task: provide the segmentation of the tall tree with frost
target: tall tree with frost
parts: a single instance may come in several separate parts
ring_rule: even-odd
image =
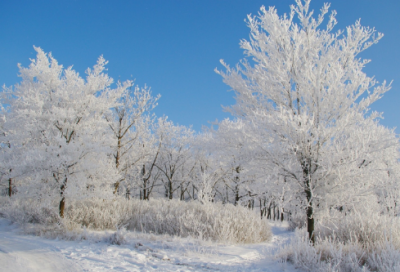
[[[42,49],[35,47],[37,55],[28,68],[20,66],[20,74],[22,81],[13,88],[6,88],[3,93],[3,102],[11,106],[8,114],[9,120],[3,125],[7,132],[8,140],[16,151],[10,162],[19,168],[12,174],[28,181],[28,183],[38,185],[43,184],[56,193],[60,200],[59,205],[59,213],[62,218],[67,197],[76,197],[81,194],[85,194],[97,188],[106,189],[118,176],[108,154],[112,152],[108,124],[104,117],[105,113],[119,104],[117,100],[130,85],[130,81],[119,85],[114,89],[109,88],[113,81],[104,71],[107,62],[102,56],[98,59],[97,63],[93,68],[86,71],[87,76],[84,80],[70,67],[64,70],[50,54],[46,54]]]
[[[374,161],[374,154],[393,147],[398,143],[393,131],[383,129],[375,120],[381,115],[369,112],[369,106],[391,88],[384,83],[379,86],[377,81],[365,74],[362,70],[369,61],[356,57],[363,51],[379,41],[383,35],[370,28],[361,26],[359,20],[344,31],[331,32],[336,24],[335,11],[332,12],[325,27],[321,26],[330,6],[325,3],[318,18],[312,18],[313,12],[309,10],[310,0],[296,0],[296,5],[291,7],[290,15],[278,16],[276,9],[271,6],[268,10],[262,7],[258,17],[248,16],[248,25],[251,31],[250,40],[241,40],[241,47],[250,58],[251,62],[244,60],[235,68],[231,68],[221,61],[226,68],[226,72],[216,70],[223,78],[225,83],[232,87],[236,95],[236,104],[228,109],[233,115],[246,120],[253,131],[247,134],[259,145],[259,154],[265,162],[265,167],[279,171],[285,180],[297,187],[304,199],[307,221],[307,228],[310,240],[314,242],[314,221],[316,204],[323,205],[326,198],[334,192],[343,193],[352,185],[360,184],[357,175],[362,173],[366,176],[366,171],[385,170],[365,167],[365,162]],[[378,132],[381,137],[379,141],[374,137],[368,137]]]

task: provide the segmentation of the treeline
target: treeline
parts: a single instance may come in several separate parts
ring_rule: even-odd
[[[263,195],[247,187],[248,183],[256,181],[244,177],[241,164],[243,155],[225,154],[225,147],[219,138],[226,137],[214,130],[198,133],[184,126],[175,125],[165,117],[157,118],[151,112],[156,105],[160,96],[153,96],[149,88],[140,88],[130,81],[116,83],[113,88],[113,80],[104,73],[106,62],[101,56],[93,68],[87,70],[87,76],[84,80],[72,68],[65,69],[49,54],[36,47],[37,57],[28,68],[20,67],[21,83],[9,88],[4,88],[2,94],[1,153],[1,179],[4,195],[15,197],[59,198],[59,213],[62,218],[69,199],[80,199],[95,196],[101,198],[113,197],[117,195],[145,200],[152,198],[161,198],[187,200],[207,197],[214,201],[236,204],[243,203],[254,209],[255,198]],[[231,148],[236,149],[236,143],[232,143]],[[267,205],[263,196],[263,205]],[[262,214],[267,215],[263,209]]]

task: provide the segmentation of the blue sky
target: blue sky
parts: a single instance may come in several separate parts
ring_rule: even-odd
[[[83,76],[86,68],[94,65],[98,57],[102,55],[109,61],[108,72],[115,80],[124,80],[134,78],[140,86],[146,84],[152,88],[153,94],[161,94],[161,98],[155,112],[158,116],[167,115],[173,122],[200,130],[203,125],[209,126],[210,121],[220,120],[230,116],[220,107],[234,104],[233,94],[214,71],[215,67],[222,68],[218,61],[223,58],[229,65],[234,65],[245,56],[239,46],[239,40],[249,38],[249,31],[244,21],[248,13],[256,14],[261,6],[275,6],[280,14],[289,13],[289,5],[294,4],[294,0],[177,0],[87,1],[61,0],[37,1],[21,0],[17,1],[5,0],[0,2],[0,84],[9,86],[19,82],[17,63],[27,66],[30,58],[36,57],[33,45],[41,47],[44,51],[49,52],[65,67],[72,66]],[[338,12],[337,18],[339,23],[335,30],[343,29],[360,18],[362,25],[373,27],[386,35],[381,41],[363,53],[361,57],[373,60],[364,71],[370,76],[375,76],[378,81],[393,81],[392,89],[379,101],[371,109],[384,112],[384,119],[381,123],[389,127],[398,127],[395,132],[400,133],[400,0],[332,0],[331,8]],[[312,0],[311,4],[314,11],[319,11],[325,1]]]

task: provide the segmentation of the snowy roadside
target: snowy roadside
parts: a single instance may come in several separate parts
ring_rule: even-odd
[[[291,237],[292,233],[286,231],[284,227],[276,224],[271,227],[274,235],[271,242],[247,245],[224,245],[192,239],[120,231],[117,235],[109,232],[87,232],[86,240],[76,241],[69,241],[54,239],[48,239],[40,237],[20,234],[23,232],[17,226],[11,225],[10,221],[0,218],[0,271],[18,272],[27,271],[151,271],[285,271],[289,272],[296,271],[291,264],[280,263],[272,257],[278,245]],[[117,241],[123,241],[122,245],[111,244],[112,240]]]

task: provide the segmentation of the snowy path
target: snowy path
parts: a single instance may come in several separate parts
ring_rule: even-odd
[[[14,272],[31,271],[100,271],[244,271],[285,271],[290,272],[295,270],[292,265],[279,263],[270,257],[276,244],[290,238],[291,234],[277,226],[273,227],[274,236],[272,242],[249,245],[219,245],[197,241],[192,239],[172,238],[148,235],[132,235],[128,233],[124,233],[127,242],[123,245],[113,245],[108,242],[99,242],[92,238],[87,241],[74,241],[54,240],[19,234],[20,230],[4,219],[0,219],[0,271]],[[104,232],[98,232],[98,236],[106,237],[111,235]]]
[[[4,224],[2,224],[3,227],[0,232],[0,271],[16,272],[29,271],[82,271],[82,269],[71,261],[64,257],[64,256],[57,247],[53,246],[44,239],[38,237],[28,236],[22,236],[16,235],[10,228],[4,228]]]

